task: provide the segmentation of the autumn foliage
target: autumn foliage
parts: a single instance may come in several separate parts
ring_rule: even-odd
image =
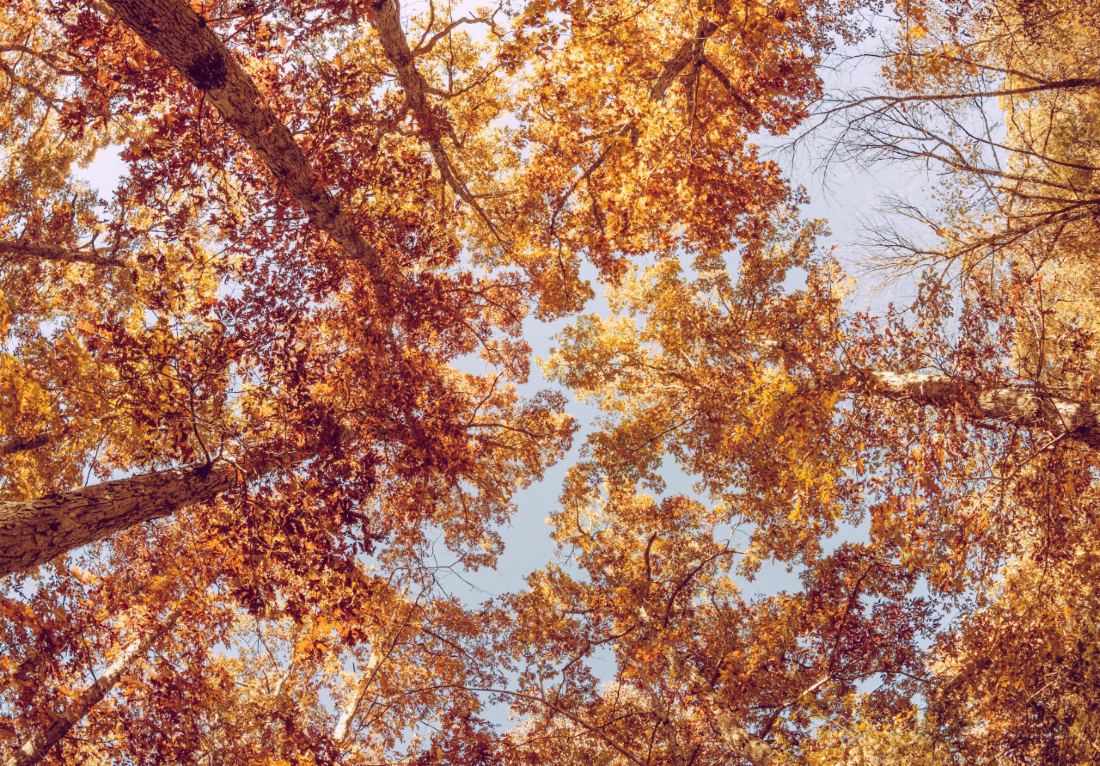
[[[1100,297],[1097,293],[1100,184],[1100,5],[1064,0],[908,0],[891,5],[837,0],[505,0],[488,8],[454,0],[1,0],[0,24],[0,758],[3,764],[531,765],[886,764],[1083,764],[1100,762],[1100,517]],[[860,250],[828,247],[828,225],[801,212],[809,197],[765,148],[789,141],[822,160],[925,168],[930,208],[904,202]],[[461,586],[465,576],[493,570],[502,552],[521,491],[535,486],[558,554],[500,596]],[[825,86],[826,72],[852,51],[873,51],[873,85],[839,95]],[[880,308],[867,299],[870,265],[907,284],[913,300]],[[113,189],[79,180],[112,155],[123,170]],[[553,352],[537,360],[531,344],[555,326]]]

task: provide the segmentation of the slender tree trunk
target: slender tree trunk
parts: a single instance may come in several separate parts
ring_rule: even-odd
[[[69,550],[100,539],[133,525],[167,516],[188,505],[209,500],[242,480],[242,468],[220,460],[212,464],[194,465],[105,482],[66,492],[54,493],[32,500],[0,502],[0,576],[44,563]],[[278,458],[268,454],[244,467],[249,477],[264,475],[281,464]]]
[[[374,272],[382,266],[377,253],[363,240],[357,228],[339,206],[335,198],[326,190],[303,152],[230,51],[186,0],[106,0],[123,22],[201,90],[225,120],[260,157],[269,169],[307,214],[312,223],[329,234],[351,258],[363,261]]]
[[[445,117],[436,113],[427,99],[428,84],[415,64],[415,59],[401,24],[397,0],[381,0],[372,4],[368,19],[378,34],[386,58],[395,68],[398,81],[405,95],[407,105],[415,119],[422,137],[428,145],[438,170],[443,180],[461,200],[467,203],[499,239],[495,225],[481,206],[478,200],[470,191],[450,157],[443,143],[443,135],[453,130]]]
[[[179,617],[178,605],[163,623],[158,624],[144,636],[135,639],[124,649],[96,680],[85,688],[74,701],[55,717],[45,729],[29,738],[11,755],[5,760],[3,766],[33,766],[43,760],[50,751],[71,729],[82,721],[94,707],[108,695],[118,681],[136,661],[143,657],[165,633],[169,631]]]
[[[295,670],[295,663],[293,657],[287,667],[277,680],[272,692],[272,697],[277,699],[282,696],[283,692],[291,678]]]
[[[1093,448],[1100,448],[1100,404],[1074,401],[1053,394],[1019,386],[984,387],[974,383],[944,375],[921,373],[898,373],[887,371],[871,371],[858,377],[854,388],[870,393],[900,399],[907,399],[924,406],[958,406],[968,417],[1045,431],[1056,437],[1063,436],[1083,443]]]
[[[128,264],[123,260],[102,255],[100,251],[93,249],[69,249],[20,241],[0,242],[0,255],[8,256],[11,260],[22,261],[44,260],[58,262],[82,263],[111,268],[124,268]]]
[[[351,724],[365,695],[368,685],[365,678],[356,684],[351,696],[342,710],[332,733],[332,738],[338,743],[344,743],[349,735]]]
[[[332,738],[338,743],[344,743],[350,734],[352,724],[360,708],[368,690],[374,682],[379,662],[379,656],[372,650],[362,676],[357,683],[342,711],[333,730]]]

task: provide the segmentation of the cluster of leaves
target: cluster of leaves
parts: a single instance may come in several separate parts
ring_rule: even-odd
[[[880,157],[941,163],[950,173],[928,248],[883,235],[903,268],[924,267],[913,307],[876,316],[846,310],[851,283],[796,208],[803,199],[754,143],[756,134],[787,135],[821,100],[820,62],[839,43],[860,40],[877,25],[848,0],[679,0],[663,3],[539,0],[479,9],[433,0],[414,10],[390,0],[93,0],[9,0],[0,6],[0,526],[3,560],[51,562],[9,573],[0,596],[0,734],[6,763],[577,764],[1091,762],[1100,725],[1090,693],[1098,677],[1095,486],[1100,435],[1095,329],[1096,8],[1067,2],[903,3],[884,93],[850,103],[845,138]],[[530,392],[529,320],[570,318],[545,369],[556,384],[599,409],[549,523],[562,558],[532,573],[524,590],[474,606],[447,591],[450,573],[494,565],[516,495],[567,454],[577,429],[562,392]],[[77,169],[110,149],[125,168],[109,200],[76,179]],[[975,134],[966,115],[1004,113],[1006,132]],[[490,724],[494,702],[520,718],[510,729]],[[81,526],[80,548],[53,541]],[[607,310],[581,313],[598,288]]]

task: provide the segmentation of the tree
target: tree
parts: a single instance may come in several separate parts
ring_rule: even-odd
[[[598,18],[568,6],[525,9],[505,22],[503,12],[462,16],[434,6],[408,28],[396,5],[298,4],[279,9],[158,2],[73,7],[29,2],[8,8],[14,24],[4,58],[9,87],[20,95],[6,128],[13,143],[47,135],[80,152],[49,157],[52,186],[39,183],[43,164],[23,170],[23,196],[11,196],[7,274],[23,281],[29,269],[54,269],[59,292],[13,306],[13,364],[43,358],[42,404],[60,423],[47,434],[71,440],[57,465],[7,465],[20,482],[9,489],[14,569],[94,540],[74,571],[59,563],[53,576],[79,590],[84,566],[115,583],[129,553],[159,569],[154,540],[198,546],[212,614],[252,613],[276,634],[283,619],[330,637],[337,608],[341,652],[373,652],[379,634],[355,628],[351,605],[383,604],[395,581],[360,576],[354,560],[378,545],[379,566],[394,574],[425,556],[430,524],[469,566],[493,561],[495,532],[515,489],[533,480],[566,444],[573,428],[554,395],[520,400],[512,387],[526,377],[526,347],[516,337],[531,304],[548,317],[571,310],[589,292],[578,276],[581,257],[592,257],[608,279],[621,272],[623,259],[661,245],[674,218],[650,219],[618,205],[629,185],[638,212],[666,204],[670,190],[693,203],[687,246],[716,248],[787,194],[774,167],[757,162],[745,137],[763,122],[784,130],[816,87],[812,51],[826,45],[828,10],[672,6],[639,16],[611,6]],[[97,200],[69,178],[72,162],[109,143],[121,144],[128,171],[110,203]],[[581,35],[610,23],[616,34],[600,51],[554,50],[561,12]],[[568,77],[563,104],[595,105],[603,92],[621,101],[575,111],[569,123],[543,110],[544,91],[559,74]],[[594,63],[608,54],[651,84],[623,92],[620,78],[590,81]],[[753,79],[732,80],[746,37],[758,42]],[[181,699],[214,709],[214,688],[172,682]],[[452,362],[479,349],[490,370],[481,376],[458,371]],[[427,589],[446,619],[443,637],[465,618],[432,588]],[[293,657],[294,676],[317,679],[322,656]],[[34,456],[37,433],[14,432],[12,454]],[[44,218],[42,200],[49,194],[79,200]],[[21,653],[57,632],[11,635]],[[204,718],[222,745],[246,735]],[[703,150],[665,165],[686,138]],[[69,491],[84,469],[108,481]],[[733,187],[725,168],[741,156],[747,164]],[[79,532],[68,527],[78,505],[91,517]],[[213,657],[189,656],[190,682]],[[178,517],[147,529],[134,523],[167,514]],[[302,719],[302,737],[320,712],[316,704]],[[91,711],[85,725],[105,725],[110,716]],[[353,704],[342,734],[365,714]],[[407,668],[431,648],[421,637]],[[670,21],[682,38],[665,51]],[[162,699],[139,679],[134,694]],[[378,31],[364,35],[356,23],[363,15]],[[394,733],[371,747],[393,747],[402,737]],[[490,31],[483,41],[466,33],[477,26]],[[396,67],[396,89],[380,74]],[[368,693],[360,680],[348,700]],[[494,127],[506,115],[517,128]],[[400,721],[390,703],[384,720]]]
[[[633,271],[609,297],[611,316],[584,316],[568,330],[550,368],[562,383],[599,405],[606,419],[588,441],[588,459],[573,468],[559,523],[571,550],[624,550],[603,529],[637,528],[615,500],[623,485],[661,491],[669,455],[692,479],[719,524],[744,528],[738,572],[750,576],[762,560],[789,562],[808,578],[838,566],[835,533],[868,539],[858,558],[883,576],[889,604],[913,618],[908,630],[877,640],[875,648],[921,656],[919,636],[934,633],[938,620],[921,603],[967,615],[961,625],[1012,625],[1031,637],[1021,610],[988,599],[1014,566],[1045,572],[1069,595],[1082,590],[1074,568],[1062,564],[1094,525],[1089,498],[1096,457],[1089,424],[1094,403],[1090,324],[1095,309],[1077,275],[1090,258],[1088,213],[1069,221],[1053,215],[1069,199],[1037,194],[1060,161],[1048,114],[1058,115],[1065,131],[1087,111],[1043,105],[1045,97],[1090,99],[1093,84],[1083,62],[1092,42],[1069,36],[1081,17],[1068,7],[1049,8],[1059,44],[1041,52],[1044,36],[1000,5],[977,6],[965,24],[952,8],[907,7],[906,46],[889,63],[911,67],[893,80],[898,93],[861,99],[851,136],[890,159],[930,159],[950,167],[952,184],[940,215],[923,214],[944,240],[941,249],[910,248],[891,234],[881,240],[905,269],[929,262],[911,311],[891,310],[884,319],[844,315],[838,266],[813,250],[814,229],[775,227],[759,248],[745,248],[734,267],[707,269],[668,262]],[[894,698],[887,704],[822,671],[823,685],[806,677],[774,718],[752,719],[770,705],[750,691],[705,710],[703,720],[717,720],[739,703],[741,727],[787,746],[779,751],[792,758],[995,762],[1009,754],[1022,762],[1086,762],[1079,743],[1089,715],[1069,701],[1037,724],[1011,712],[1042,683],[1000,685],[999,679],[1033,677],[1037,656],[972,627],[941,637],[948,654],[970,640],[964,683],[945,664],[884,666],[870,672]],[[957,137],[976,135],[950,104],[1002,96],[1012,142],[997,145],[1007,167],[1027,170],[992,184],[975,148],[958,149]],[[554,582],[544,599],[567,615],[580,586],[624,595],[601,582],[606,573],[629,571],[620,564],[587,570],[581,585]],[[936,47],[921,48],[930,28],[969,40],[978,65]],[[949,117],[956,143],[926,127],[910,135],[897,131],[930,114]],[[1017,89],[1010,80],[1027,64],[1031,73],[1052,59],[1065,68]],[[790,659],[772,630],[752,644],[775,664]],[[838,728],[809,734],[797,731],[803,705]],[[727,645],[710,639],[697,663],[721,667],[730,655]],[[976,75],[1007,76],[1008,85],[961,87],[949,78]],[[1041,667],[1055,678],[1076,661],[1065,652]],[[946,701],[922,715],[912,695],[917,691]],[[609,629],[605,641],[621,653],[636,639]],[[781,603],[808,601],[813,591],[805,585],[799,593],[773,597]],[[962,195],[975,185],[986,195],[984,208]],[[604,612],[587,607],[574,619],[586,625]],[[1087,182],[1073,185],[1074,205],[1088,197]],[[906,625],[896,616],[873,619],[874,625]],[[1057,621],[1047,612],[1035,618],[1051,628]],[[541,578],[531,583],[534,594],[548,589]],[[793,269],[803,289],[787,287]],[[1091,651],[1086,638],[1077,647],[1079,657]],[[984,659],[992,654],[1001,661],[993,671]],[[699,597],[694,612],[711,606]]]
[[[935,220],[943,238],[911,309],[875,317],[847,311],[845,275],[797,209],[803,198],[754,144],[756,133],[787,134],[804,122],[821,96],[821,58],[873,30],[848,1],[594,3],[554,0],[475,9],[447,3],[112,0],[79,4],[15,0],[2,6],[0,260],[2,351],[0,674],[0,717],[10,762],[525,763],[690,764],[977,758],[1087,759],[1088,559],[1098,430],[1087,257],[1090,162],[1073,147],[1089,133],[1091,27],[1063,7],[901,5],[902,36],[887,72],[893,92],[859,101],[852,130],[892,158],[942,161],[959,185]],[[473,607],[448,591],[449,573],[494,564],[515,494],[565,455],[577,430],[560,392],[530,392],[526,322],[570,318],[546,367],[555,384],[599,407],[551,524],[565,560],[536,570],[525,589]],[[962,131],[954,105],[1002,97],[1007,137],[977,137],[974,151],[938,138],[929,114]],[[113,145],[126,169],[109,200],[74,180],[74,167]],[[998,673],[1058,679],[1038,710],[978,660],[995,651]],[[1033,585],[1042,572],[1058,572],[1055,604],[1081,616],[1058,624]],[[1012,43],[1041,11],[1063,45]],[[790,589],[754,592],[753,578],[788,568]],[[524,717],[507,731],[487,721],[492,701]],[[671,464],[696,482],[690,496],[665,491]],[[902,120],[922,127],[914,139],[889,133]],[[609,310],[580,313],[598,288]],[[1022,724],[1044,729],[1035,739],[1013,737]],[[1086,647],[1047,656],[1041,646]],[[972,54],[948,46],[975,37]]]
[[[612,316],[585,316],[566,332],[551,368],[561,382],[599,405],[607,418],[588,440],[588,460],[574,467],[559,522],[568,550],[625,551],[604,529],[637,528],[615,500],[622,484],[661,491],[670,455],[711,501],[716,522],[745,528],[739,571],[750,576],[761,561],[789,561],[808,577],[839,563],[824,541],[838,532],[849,536],[870,515],[869,542],[858,558],[881,569],[893,608],[911,598],[909,628],[875,644],[920,657],[919,636],[931,634],[937,622],[913,592],[918,580],[939,603],[972,615],[976,625],[992,619],[984,593],[1016,558],[1047,572],[1086,534],[1093,521],[1088,499],[1095,459],[1090,422],[1096,396],[1089,382],[1092,304],[1070,284],[1092,251],[1051,213],[1061,201],[1033,191],[1051,183],[1033,160],[1056,166],[1055,145],[1020,114],[1036,107],[1011,101],[1063,91],[1091,99],[1088,69],[1066,63],[1060,75],[1045,72],[1041,87],[958,87],[930,93],[903,81],[897,95],[864,98],[852,132],[893,160],[929,157],[927,129],[908,141],[884,125],[950,109],[944,103],[1005,96],[1009,132],[1030,125],[1021,143],[997,147],[1028,174],[994,185],[969,150],[948,155],[953,182],[980,185],[990,206],[975,209],[971,198],[954,197],[934,222],[946,245],[937,251],[908,248],[897,237],[883,238],[895,262],[911,268],[932,257],[912,312],[892,311],[883,323],[866,316],[845,317],[836,263],[813,252],[814,229],[774,228],[758,248],[745,247],[734,270],[666,262],[632,272],[609,297]],[[1008,751],[1047,762],[1086,757],[1058,743],[1028,750],[991,731],[985,716],[1018,703],[996,691],[982,699],[982,713],[959,699],[922,717],[909,697],[918,688],[931,695],[952,681],[941,665],[923,672],[919,664],[872,670],[893,702],[853,694],[854,687],[822,671],[823,685],[807,677],[774,716],[759,722],[739,710],[741,727],[787,745],[789,757],[823,758],[823,743],[849,741],[832,757],[857,758],[998,759]],[[573,638],[578,627],[619,612],[621,605],[572,610],[581,587],[625,599],[634,590],[602,584],[606,573],[629,571],[619,562],[588,570],[580,585],[567,578],[532,580],[532,592],[561,609],[565,626],[552,628],[536,679],[544,681],[558,656],[575,674],[577,661],[559,643],[588,658],[595,644],[626,654],[637,633],[608,628],[601,639]],[[980,7],[967,28],[945,7],[944,28],[980,41],[974,56],[1007,49],[1030,65],[1048,60],[1038,32],[1014,50],[1005,40],[1032,30],[1005,12],[1009,33],[989,19],[1004,8]],[[803,704],[820,720],[860,722],[841,737],[777,731],[799,723]],[[1074,739],[1089,724],[1074,714],[1040,723],[1035,738],[1054,743]],[[1036,659],[982,646],[1005,661],[1003,674],[976,672],[976,684],[1029,673]],[[738,704],[766,711],[770,702],[743,690],[734,702],[713,703],[700,717],[714,722]],[[943,84],[942,53],[936,48],[917,63],[897,55],[918,76]],[[599,738],[620,715],[634,743],[640,712],[594,713]],[[963,748],[937,726],[989,732],[989,740]],[[772,631],[752,644],[776,663],[788,658]],[[697,662],[721,667],[730,650],[711,639]],[[545,714],[559,736],[577,736],[574,723],[561,723],[557,699]],[[1090,47],[1055,25],[1060,43],[1083,61]],[[988,57],[981,72],[1016,75],[1013,65]],[[651,743],[662,741],[665,717],[657,710]],[[785,287],[791,269],[802,271],[803,290]],[[1073,26],[1081,17],[1063,7],[1054,16]],[[1072,594],[1081,587],[1068,571],[1060,586]],[[806,588],[777,600],[798,603],[812,594]],[[666,735],[685,737],[692,727],[682,722]],[[974,73],[973,61],[958,61],[960,77]],[[1043,143],[1045,155],[1028,150],[1028,139]],[[904,626],[895,615],[872,624]],[[632,684],[630,693],[644,699],[644,684]],[[621,658],[616,667],[627,677],[630,660]],[[1066,130],[1082,112],[1067,110]],[[906,42],[924,39],[910,28]],[[937,136],[944,153],[957,151]],[[696,626],[688,636],[709,636]],[[693,610],[711,606],[700,597]]]
[[[101,675],[80,692],[72,704],[58,714],[43,732],[26,740],[18,749],[15,755],[5,760],[5,766],[31,766],[42,761],[46,755],[68,732],[75,725],[81,722],[96,705],[108,694],[123,675],[152,648],[163,632],[170,630],[180,614],[171,612],[163,625],[156,625],[144,636],[133,639],[103,671]]]

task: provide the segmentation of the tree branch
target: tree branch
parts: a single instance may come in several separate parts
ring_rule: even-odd
[[[315,173],[308,159],[247,74],[224,44],[186,0],[106,0],[123,22],[201,90],[225,120],[247,143],[306,213],[311,223],[329,234],[350,257],[364,263],[376,278],[382,278],[383,264],[378,254],[362,237],[358,229]]]
[[[164,622],[156,624],[145,636],[133,639],[99,677],[79,694],[76,699],[49,723],[44,730],[30,737],[4,762],[3,766],[34,766],[42,761],[73,727],[79,724],[97,704],[109,694],[119,680],[133,664],[147,654],[159,639],[173,627],[181,612],[180,606],[176,604]]]
[[[461,199],[469,205],[490,230],[500,245],[508,247],[497,228],[466,184],[443,144],[443,136],[453,132],[445,117],[436,114],[427,98],[427,93],[432,90],[415,65],[415,56],[410,47],[401,24],[397,3],[393,0],[378,0],[372,4],[368,19],[377,32],[386,58],[395,68],[398,82],[405,94],[407,104],[415,119],[421,136],[428,146],[444,183]]]
[[[1078,441],[1100,450],[1100,403],[1074,401],[1042,390],[1018,386],[986,386],[946,375],[912,372],[908,373],[874,370],[858,374],[852,387],[857,391],[910,401],[923,406],[958,406],[969,417],[1036,429]]]
[[[40,260],[59,262],[83,263],[110,268],[124,268],[129,265],[122,259],[102,255],[102,251],[94,248],[90,249],[69,249],[18,240],[14,241],[0,242],[0,254],[9,256],[11,260],[21,261]]]

